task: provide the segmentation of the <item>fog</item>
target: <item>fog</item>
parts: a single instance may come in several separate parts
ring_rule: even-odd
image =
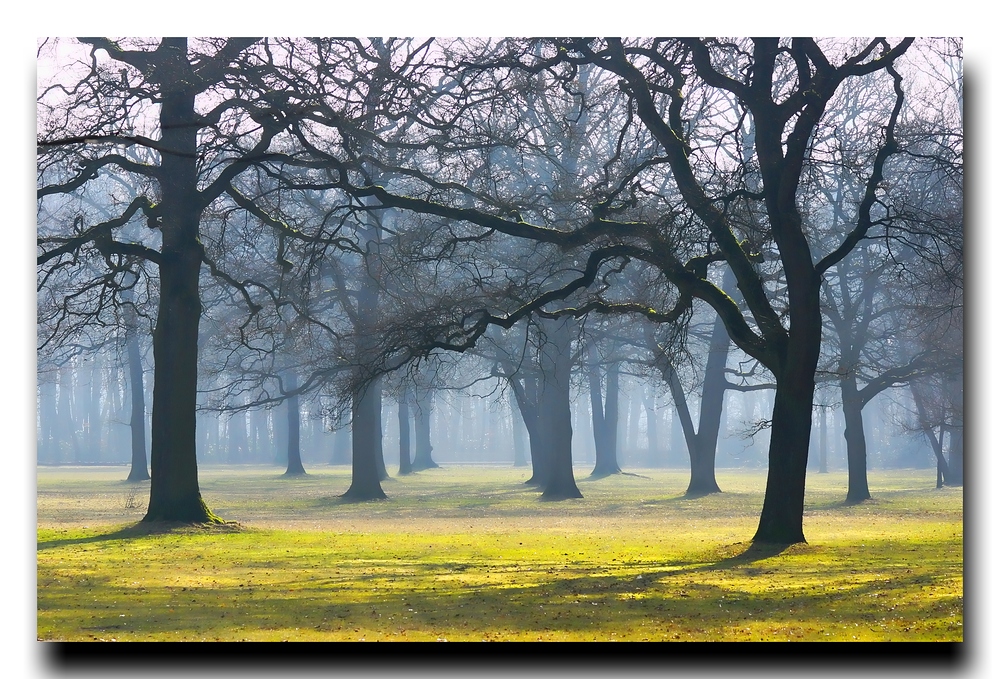
[[[869,469],[921,468],[939,485],[962,483],[964,468],[963,342],[964,276],[962,42],[954,39],[468,39],[460,40],[239,38],[41,41],[38,98],[38,460],[40,464],[129,464],[132,481],[152,476],[147,520],[216,521],[199,494],[198,465],[274,465],[295,476],[319,465],[351,465],[350,500],[382,499],[384,478],[449,464],[522,466],[545,500],[583,497],[575,479],[657,467],[690,470],[689,497],[718,492],[716,468],[766,469],[769,477],[757,540],[800,542],[806,474],[848,470],[847,503],[867,501]]]

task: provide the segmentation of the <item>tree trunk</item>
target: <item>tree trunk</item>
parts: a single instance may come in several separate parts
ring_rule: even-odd
[[[523,396],[518,399],[519,410],[526,429],[528,433],[529,453],[532,470],[532,474],[524,483],[528,485],[543,485],[547,470],[548,450],[542,442],[543,436],[540,430],[540,380],[535,376],[524,378],[523,385]]]
[[[943,429],[940,437],[935,433],[933,424],[928,416],[923,399],[919,390],[911,383],[910,387],[917,412],[918,422],[930,444],[937,462],[936,487],[941,488],[950,481],[950,471],[943,452]]]
[[[694,443],[695,450],[692,456],[692,470],[690,482],[686,494],[692,496],[721,492],[717,482],[715,472],[716,456],[727,382],[725,373],[731,341],[721,317],[717,317],[714,323],[703,383],[698,429]],[[724,288],[730,293],[735,284],[731,270],[727,269],[724,280]]]
[[[949,432],[949,444],[948,463],[947,467],[948,473],[945,480],[946,485],[960,486],[964,486],[964,426],[958,425],[951,428]]]
[[[418,397],[416,402],[415,425],[415,451],[412,469],[417,471],[440,467],[432,458],[432,448],[430,435],[431,427],[431,416],[433,400],[433,393],[427,389],[417,389]]]
[[[864,405],[858,392],[855,377],[851,376],[840,381],[845,424],[844,436],[847,448],[848,472],[848,490],[846,500],[847,504],[855,504],[871,498],[867,480],[867,446],[862,412]]]
[[[658,452],[659,450],[657,420],[656,401],[656,395],[654,390],[650,389],[644,389],[643,399],[646,415],[647,447],[647,451],[646,466],[657,466],[656,462],[659,458]]]
[[[516,397],[510,391],[509,396],[511,411],[511,430],[513,442],[514,454],[514,467],[521,467],[527,466],[528,462],[526,456],[524,436],[525,430],[523,419],[516,401]]]
[[[388,480],[389,475],[385,464],[382,431],[382,398],[381,381],[377,380],[371,388],[375,389],[374,398],[376,402],[373,407],[376,421],[375,425],[377,433],[374,439],[375,455],[375,459],[380,481]]]
[[[590,355],[589,380],[592,419],[595,448],[595,466],[590,476],[597,478],[621,473],[617,458],[618,413],[619,389],[619,366],[616,362],[609,367],[606,377],[606,398],[602,398],[602,391],[600,371],[596,349],[592,346],[588,349]]]
[[[103,384],[102,353],[98,352],[93,355],[91,365],[89,386],[90,392],[87,400],[89,429],[87,442],[90,460],[98,463],[106,461],[106,451],[102,443],[103,438],[102,434],[103,422],[101,405],[104,394]]]
[[[781,353],[780,362],[772,371],[776,379],[776,385],[768,459],[768,472],[763,506],[754,542],[761,543],[793,544],[806,541],[802,529],[806,475],[816,370],[819,354],[822,325],[819,301],[819,281],[809,262],[798,262],[811,273],[793,272],[800,280],[797,286],[789,285],[789,322],[788,341]]]
[[[131,466],[127,481],[136,482],[150,479],[147,466],[145,428],[145,404],[143,370],[139,344],[137,319],[134,307],[130,304],[132,295],[129,289],[128,294],[122,293],[123,301],[126,301],[125,315],[126,323],[126,343],[131,401],[130,429],[131,433]]]
[[[361,501],[387,498],[381,487],[377,455],[381,455],[380,401],[377,384],[370,384],[363,394],[354,396],[352,406],[352,483],[342,497],[347,500]]]
[[[306,475],[301,459],[300,436],[300,406],[298,394],[293,394],[286,399],[287,416],[287,467],[284,476],[301,476]],[[286,377],[289,390],[295,390],[298,386],[296,373],[289,372]]]
[[[548,500],[558,500],[583,497],[574,480],[572,461],[572,431],[570,397],[570,382],[572,362],[570,324],[569,318],[546,323],[549,328],[548,340],[542,348],[541,363],[543,377],[539,405],[539,426],[543,445],[547,450],[547,472],[544,480],[542,498]]]
[[[54,382],[39,380],[39,435],[37,457],[39,462],[50,463],[58,462],[58,440],[55,432],[58,419],[56,408],[56,386]]]
[[[399,475],[403,475],[412,473],[412,464],[410,454],[410,427],[409,406],[408,402],[409,394],[408,390],[404,388],[398,400],[398,416],[399,442]]]
[[[202,207],[197,190],[197,141],[198,119],[194,110],[195,93],[187,89],[179,72],[176,87],[164,86],[160,108],[161,148],[161,220],[162,246],[159,270],[160,296],[153,339],[154,367],[150,499],[144,521],[220,522],[202,500],[198,482],[196,448],[196,420],[198,361],[198,333],[201,311],[199,280],[202,247],[199,238],[199,225]],[[165,46],[173,52],[178,64],[186,64],[186,38],[164,39]]]
[[[825,407],[821,407],[820,410],[821,415],[820,422],[819,451],[819,473],[828,473],[828,453],[827,424],[828,413]]]
[[[248,444],[246,411],[239,411],[230,415],[227,425],[228,451],[227,463],[231,464],[241,464],[247,462]]]
[[[683,389],[673,366],[665,365],[664,369],[688,452],[690,465],[690,480],[685,494],[691,498],[722,491],[717,484],[715,476],[715,450],[719,425],[718,417],[721,416],[721,402],[715,420],[714,437],[702,436],[695,430]],[[711,450],[705,449],[711,444]],[[701,408],[705,409],[706,403]]]

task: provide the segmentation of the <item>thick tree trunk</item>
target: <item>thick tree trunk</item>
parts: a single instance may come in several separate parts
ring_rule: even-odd
[[[352,483],[342,497],[347,500],[361,501],[387,498],[380,484],[380,477],[377,456],[381,456],[380,398],[378,398],[378,384],[371,384],[362,395],[355,395],[352,406]]]
[[[543,445],[547,450],[547,461],[548,471],[544,480],[542,498],[548,500],[558,500],[583,497],[574,480],[572,461],[572,431],[570,399],[570,382],[572,362],[571,349],[570,319],[562,319],[547,323],[548,340],[542,348],[541,365],[543,376],[543,386],[539,401],[539,426]]]
[[[764,504],[754,542],[792,544],[805,541],[802,526],[805,482],[811,421],[811,402],[813,386],[813,371],[797,370],[778,379],[772,421],[771,435],[768,458],[769,462]]]
[[[306,474],[301,459],[300,436],[300,404],[298,394],[294,394],[286,399],[287,417],[287,467],[284,476],[301,476]],[[294,390],[298,388],[297,377],[296,373],[287,373],[286,380],[289,390]]]
[[[848,472],[848,489],[846,501],[849,505],[871,499],[867,478],[867,448],[862,411],[864,405],[857,391],[856,381],[852,376],[841,380],[841,388],[845,427],[844,436],[847,448]]]
[[[774,370],[776,385],[768,459],[768,472],[763,506],[754,542],[765,543],[792,544],[805,541],[802,527],[804,506],[805,484],[815,385],[815,372],[819,355],[822,325],[819,301],[819,280],[807,261],[799,263],[811,273],[794,272],[800,283],[795,286],[789,285],[790,324],[787,343],[782,353],[781,362]]]
[[[412,473],[412,463],[410,455],[410,427],[409,406],[408,402],[409,394],[408,390],[403,390],[398,401],[399,457],[399,474],[403,475]]]
[[[160,111],[161,142],[162,240],[160,275],[160,296],[153,339],[154,367],[150,499],[144,521],[219,522],[202,499],[198,483],[196,449],[196,411],[198,364],[198,333],[201,311],[199,280],[202,247],[199,238],[201,206],[197,188],[197,119],[194,109],[195,91],[185,91],[182,81],[176,88],[164,87]],[[186,38],[165,40],[178,63],[186,63]]]
[[[416,402],[415,425],[415,451],[412,469],[417,471],[440,467],[432,458],[432,448],[430,435],[431,427],[431,419],[433,395],[429,389],[418,390],[418,397]]]
[[[145,404],[143,371],[140,352],[136,314],[131,304],[127,304],[125,312],[126,322],[126,344],[131,402],[130,430],[131,434],[131,467],[127,480],[131,482],[145,481],[150,478],[147,466],[145,428]],[[127,296],[123,293],[123,300]],[[131,299],[131,290],[128,295]]]

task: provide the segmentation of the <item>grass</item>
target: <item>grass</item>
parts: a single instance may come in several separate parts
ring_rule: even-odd
[[[694,499],[683,498],[687,477],[681,472],[654,470],[590,481],[578,470],[583,500],[539,502],[537,492],[523,486],[525,470],[473,467],[440,468],[384,483],[389,501],[345,505],[337,498],[350,484],[346,468],[318,468],[302,479],[284,479],[277,468],[212,467],[201,470],[203,494],[211,510],[239,525],[201,528],[139,525],[148,481],[133,494],[124,468],[39,468],[38,473],[38,638],[45,640],[751,640],[963,640],[963,538],[961,489],[934,489],[932,471],[873,472],[869,477],[875,501],[844,507],[845,474],[809,475],[805,532],[809,543],[779,551],[748,549],[762,500],[764,473],[719,472],[723,494]]]

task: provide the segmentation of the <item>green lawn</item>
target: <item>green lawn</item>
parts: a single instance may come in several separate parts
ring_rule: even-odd
[[[680,471],[638,470],[638,474],[588,481],[585,469],[577,469],[583,500],[541,502],[537,492],[522,486],[527,470],[456,466],[385,481],[389,501],[344,505],[336,497],[350,485],[348,468],[317,467],[305,479],[284,479],[277,468],[208,467],[201,470],[203,494],[211,510],[239,525],[205,528],[138,528],[149,486],[124,483],[127,468],[38,468],[38,638],[46,640],[813,640],[963,640],[963,538],[961,489],[934,490],[933,470],[871,473],[873,502],[845,507],[846,473],[810,474],[807,490],[806,543],[776,553],[747,551],[762,501],[764,472],[719,472],[723,494],[696,499],[683,498],[687,477]]]

